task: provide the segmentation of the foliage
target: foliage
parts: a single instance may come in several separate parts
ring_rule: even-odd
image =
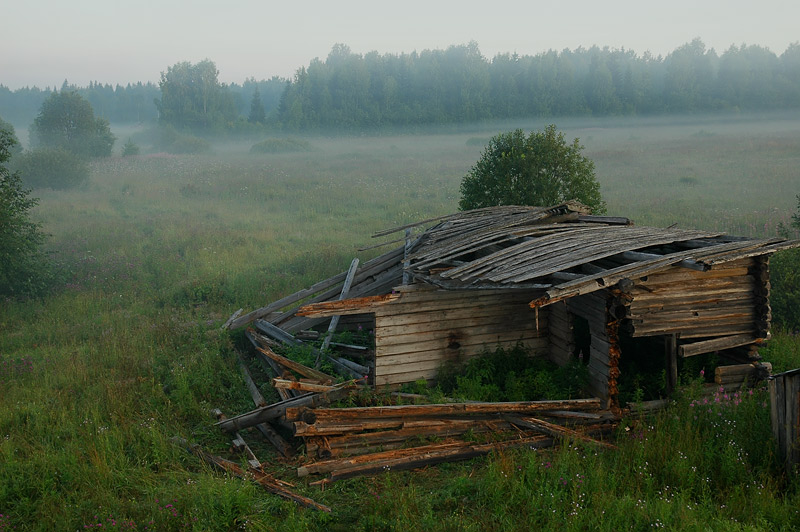
[[[140,153],[140,147],[133,140],[129,138],[123,146],[122,155],[123,157],[139,155]]]
[[[248,122],[256,124],[263,124],[266,120],[266,113],[261,99],[261,95],[257,85],[256,86],[251,100],[250,109],[248,117]]]
[[[577,199],[598,213],[605,212],[605,204],[602,200],[592,161],[580,153],[583,148],[576,137],[572,144],[567,144],[562,133],[557,131],[555,125],[548,125],[543,132],[532,132],[527,138],[521,129],[497,135],[490,140],[480,159],[462,180],[459,208],[465,210],[500,205],[519,205],[550,206],[566,200]]]
[[[213,157],[157,154],[93,161],[92,186],[60,193],[43,192],[36,214],[52,236],[49,246],[74,275],[65,286],[42,301],[0,302],[0,530],[69,531],[112,527],[145,530],[467,530],[728,530],[767,531],[800,529],[798,481],[774,467],[765,397],[757,390],[740,404],[720,398],[729,407],[694,413],[687,396],[659,415],[626,421],[613,439],[619,450],[602,450],[574,441],[553,449],[505,451],[484,458],[336,482],[322,488],[301,477],[261,439],[244,437],[270,473],[294,484],[293,490],[334,508],[332,514],[310,511],[265,492],[261,487],[214,470],[169,441],[177,435],[229,459],[230,438],[215,428],[208,410],[219,407],[229,416],[254,409],[228,338],[218,327],[238,308],[253,309],[347,269],[354,249],[367,244],[375,231],[453,212],[460,176],[476,154],[462,134],[398,136],[371,139],[311,138],[321,150],[265,159],[241,153],[219,150]],[[690,227],[756,236],[769,235],[786,202],[785,191],[797,186],[796,156],[800,135],[760,136],[766,125],[745,117],[741,123],[748,133],[695,140],[689,134],[710,125],[687,124],[613,128],[589,142],[604,183],[621,191],[607,196],[617,210],[647,225],[667,226],[678,220]],[[800,367],[800,338],[775,331],[767,360],[780,348],[785,369]],[[677,179],[690,167],[704,179],[685,197]],[[247,361],[263,393],[272,388],[256,361]],[[197,192],[185,197],[180,190],[188,182]],[[713,200],[697,208],[697,197]],[[684,156],[682,166],[669,163]]]
[[[335,44],[325,62],[317,59],[298,69],[284,93],[278,111],[279,121],[290,131],[392,127],[405,128],[422,124],[468,123],[478,120],[562,116],[597,116],[705,112],[723,109],[762,111],[800,107],[800,43],[791,44],[780,57],[757,45],[732,46],[720,56],[696,38],[665,56],[639,55],[630,50],[595,46],[559,52],[552,50],[534,55],[503,53],[484,59],[475,43],[406,54],[353,54],[345,44]]]
[[[493,351],[487,350],[479,356],[471,359],[462,367],[455,365],[446,365],[438,372],[437,387],[445,395],[467,400],[488,401],[518,401],[575,398],[581,396],[587,384],[588,374],[585,366],[577,360],[563,367],[558,367],[542,357],[532,357],[523,344],[508,348],[499,346]]]
[[[154,101],[159,112],[159,123],[179,128],[208,133],[223,131],[237,119],[238,113],[233,99],[227,87],[218,81],[218,71],[214,62],[206,59],[195,64],[185,61],[169,67],[166,73],[162,72],[160,82],[161,98]]]
[[[29,197],[30,191],[24,190],[19,173],[10,171],[6,165],[11,157],[11,151],[16,142],[12,132],[0,127],[0,297],[10,297],[19,298],[41,295],[47,287],[50,274],[50,260],[41,248],[45,238],[38,223],[31,221],[31,210],[37,205],[37,199]]]
[[[788,330],[796,331],[800,330],[800,290],[800,247],[775,253],[770,260],[770,270],[771,292],[770,301],[773,312],[774,320],[776,324]],[[791,219],[791,226],[796,232],[800,230],[800,195],[797,195],[797,209]],[[782,226],[778,230],[786,237],[790,237],[789,230]]]
[[[314,150],[309,142],[301,139],[288,137],[286,138],[269,138],[253,145],[250,149],[250,153],[280,153],[307,152]]]
[[[111,132],[108,120],[96,117],[90,103],[75,91],[62,91],[51,94],[43,103],[39,114],[30,129],[33,145],[51,148],[60,148],[81,156],[96,157],[110,156],[116,138]]]
[[[34,188],[50,188],[56,190],[63,190],[73,188],[81,185],[88,181],[90,170],[87,161],[82,157],[59,147],[53,148],[41,148],[27,151],[18,156],[14,162],[14,168],[21,174],[25,185]]]

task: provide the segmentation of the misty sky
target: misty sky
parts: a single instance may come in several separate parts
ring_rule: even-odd
[[[674,0],[658,3],[645,0],[623,0],[521,1],[447,2],[407,0],[392,3],[361,0],[293,1],[240,0],[233,2],[202,0],[78,0],[27,0],[3,3],[0,36],[0,83],[14,90],[22,86],[59,87],[64,79],[83,87],[91,81],[114,84],[159,80],[160,73],[176,62],[212,59],[218,66],[221,81],[242,83],[246,78],[266,79],[275,75],[289,77],[316,56],[324,60],[334,43],[345,43],[355,52],[403,53],[476,41],[485,57],[503,52],[526,54],[596,45],[664,55],[697,37],[720,54],[733,44],[758,44],[780,55],[790,43],[800,41],[800,2],[785,0]]]

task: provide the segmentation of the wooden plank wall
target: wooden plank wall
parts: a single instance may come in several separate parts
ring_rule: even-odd
[[[563,366],[571,361],[575,347],[573,315],[568,312],[567,301],[561,301],[547,307],[549,313],[548,318],[549,340],[550,338],[549,351],[549,359],[559,366]]]
[[[717,265],[712,270],[701,272],[675,266],[661,272],[636,280],[631,293],[632,298],[628,310],[634,337],[663,335],[676,333],[683,339],[756,333],[757,312],[755,300],[757,289],[762,283],[756,283],[753,273],[754,259],[743,259],[725,264]]]
[[[617,340],[615,334],[610,334],[607,307],[609,294],[604,290],[587,295],[571,298],[566,302],[568,312],[586,319],[589,325],[590,339],[590,349],[588,366],[590,391],[601,398],[608,399],[610,395],[616,395],[616,379],[619,374],[617,366],[618,358],[611,357],[610,354],[616,346]]]
[[[376,329],[375,386],[397,385],[422,379],[432,380],[445,362],[461,363],[483,352],[485,348],[492,349],[498,345],[511,346],[521,342],[538,354],[547,355],[548,348],[547,331],[547,309],[540,309],[537,329],[536,312],[527,305],[541,293],[525,290],[441,290],[424,288],[407,291],[398,300],[378,307],[375,312]]]

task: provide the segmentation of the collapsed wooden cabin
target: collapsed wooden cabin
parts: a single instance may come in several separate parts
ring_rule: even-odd
[[[659,357],[672,385],[677,381],[677,358],[718,351],[735,363],[757,360],[757,346],[769,337],[771,314],[769,303],[769,256],[776,251],[800,246],[798,241],[733,237],[723,233],[669,228],[637,227],[627,218],[591,215],[586,207],[574,201],[551,207],[504,206],[462,212],[381,232],[379,238],[404,230],[403,245],[343,273],[228,322],[229,329],[252,323],[293,333],[313,328],[324,330],[333,318],[343,316],[339,328],[360,326],[375,331],[375,350],[362,363],[370,370],[370,382],[378,387],[395,386],[421,379],[433,380],[444,363],[461,363],[490,347],[523,344],[535,355],[545,356],[560,366],[579,356],[588,361],[591,392],[613,405],[617,397],[622,357]],[[432,225],[417,235],[411,229]]]

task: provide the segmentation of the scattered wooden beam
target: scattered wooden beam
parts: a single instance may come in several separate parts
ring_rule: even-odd
[[[618,449],[615,445],[589,437],[577,431],[539,419],[530,417],[505,416],[506,420],[521,428],[533,430],[542,432],[550,436],[561,439],[571,439],[614,450]]]
[[[183,447],[189,452],[201,458],[207,462],[239,478],[254,481],[268,491],[281,497],[295,502],[305,507],[327,512],[331,512],[331,508],[300,495],[288,489],[289,484],[281,481],[264,472],[254,468],[244,469],[234,462],[204,451],[197,445],[188,444],[186,440],[179,438],[173,438],[174,442]]]
[[[234,439],[232,442],[233,447],[239,452],[243,453],[247,456],[249,465],[254,468],[259,469],[261,468],[261,463],[251,449],[239,432],[234,432]],[[211,410],[217,420],[227,419],[219,408]]]
[[[346,299],[348,294],[359,262],[359,258],[354,258],[347,273],[342,289],[341,293],[338,299],[340,301]],[[328,347],[339,322],[341,315],[334,315],[331,319],[327,332],[322,345],[320,351],[325,351]],[[319,368],[320,358],[319,353],[314,367]]]
[[[727,336],[719,338],[686,344],[679,346],[679,353],[681,357],[687,357],[719,350],[732,348],[750,344],[761,343],[761,339],[755,337],[751,334],[740,334],[742,335]]]
[[[306,377],[324,382],[332,383],[335,379],[329,375],[317,370],[291,360],[275,353],[270,348],[257,348],[257,350],[266,356],[284,366]]]
[[[284,379],[273,378],[272,383],[275,388],[291,389],[309,392],[327,392],[335,390],[335,387],[330,385],[318,384],[300,381],[296,381]]]
[[[339,408],[316,408],[304,416],[304,411],[297,407],[305,405],[292,405],[287,408],[287,416],[291,419],[301,419],[308,424],[312,424],[318,421],[335,422],[384,418],[406,418],[451,415],[468,415],[539,412],[551,410],[574,410],[589,411],[601,409],[601,400],[597,398],[583,399],[544,401],[506,402],[489,403],[485,402],[417,405],[400,405],[369,407]]]
[[[285,416],[287,408],[294,407],[313,407],[330,404],[330,402],[345,398],[354,390],[354,380],[337,386],[334,390],[324,393],[310,393],[278,402],[216,423],[222,429],[230,432],[238,431],[275,419]]]

